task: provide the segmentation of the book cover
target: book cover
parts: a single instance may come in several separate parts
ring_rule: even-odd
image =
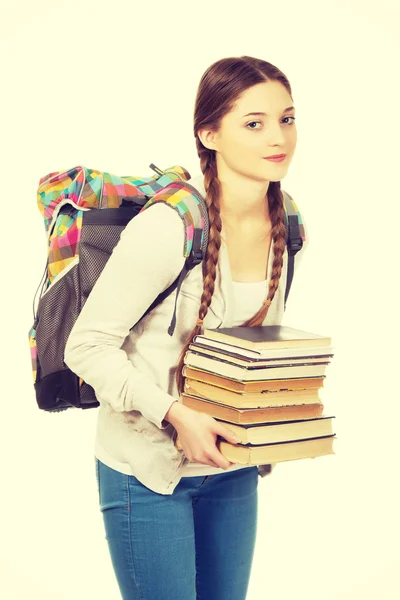
[[[315,404],[287,405],[278,407],[256,408],[235,408],[201,398],[182,393],[180,398],[182,403],[190,408],[199,412],[206,413],[214,418],[239,424],[265,423],[277,421],[285,421],[300,420],[308,418],[322,417],[323,405],[321,401]]]
[[[223,341],[209,338],[199,334],[194,337],[193,343],[200,344],[215,350],[223,351],[234,354],[240,357],[259,358],[295,358],[324,356],[333,357],[333,347],[331,346],[291,348],[276,348],[263,350],[243,348],[235,344],[235,338],[232,338],[229,343],[225,340]]]
[[[232,444],[221,439],[217,439],[216,445],[223,456],[233,463],[249,465],[258,465],[268,463],[272,463],[309,458],[315,458],[335,453],[332,445],[337,435],[332,435],[313,439],[256,446],[248,446]]]
[[[300,330],[286,326],[273,326],[241,327],[235,327],[212,329],[205,329],[203,335],[207,338],[216,340],[225,341],[246,349],[256,350],[288,348],[297,347],[318,347],[331,345],[331,338],[329,337]]]
[[[290,441],[295,441],[326,436],[333,434],[333,422],[334,416],[324,415],[318,418],[269,423],[261,425],[256,424],[248,425],[238,425],[218,419],[225,427],[229,429],[239,438],[240,444],[245,445],[249,444],[254,445],[259,445]]]
[[[306,378],[274,380],[244,381],[225,377],[206,371],[184,365],[182,372],[183,376],[214,385],[226,389],[234,391],[251,392],[257,392],[277,390],[291,390],[319,388],[323,388],[325,376],[317,378]]]
[[[269,407],[302,404],[315,404],[320,402],[317,388],[306,390],[281,391],[245,392],[227,390],[216,386],[188,378],[186,378],[184,384],[184,390],[186,394],[193,396],[199,397],[236,408],[265,408]]]
[[[320,377],[325,375],[328,363],[320,364],[310,364],[284,367],[280,366],[262,366],[256,365],[246,366],[234,364],[226,360],[221,359],[199,354],[189,350],[185,353],[184,364],[216,374],[234,379],[246,381],[252,380],[285,379],[291,378]]]
[[[188,348],[188,349],[201,355],[209,356],[230,362],[234,364],[245,366],[290,366],[308,364],[329,364],[331,355],[312,356],[308,357],[282,358],[267,358],[259,355],[255,357],[242,356],[233,351],[222,349],[215,350],[211,347],[201,343],[191,343]]]

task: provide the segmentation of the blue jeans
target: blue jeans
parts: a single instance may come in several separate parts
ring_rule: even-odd
[[[106,536],[113,566],[123,600],[245,600],[249,581],[256,537],[258,498],[257,494],[258,474],[256,466],[216,475],[183,477],[171,495],[158,494],[146,487],[135,476],[123,474],[107,466],[95,457],[100,509],[103,515]]]

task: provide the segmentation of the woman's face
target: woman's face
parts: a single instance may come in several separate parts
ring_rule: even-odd
[[[269,81],[255,85],[244,92],[232,111],[223,117],[218,134],[203,130],[205,145],[217,151],[216,156],[218,172],[226,172],[227,169],[260,181],[279,181],[285,176],[294,153],[297,140],[297,132],[294,118],[295,114],[294,108],[285,112],[286,108],[291,107],[293,103],[290,95],[282,84],[276,81]],[[286,158],[282,162],[276,163],[265,159],[264,157],[278,154],[286,154]],[[247,113],[260,112],[266,114],[256,115]]]

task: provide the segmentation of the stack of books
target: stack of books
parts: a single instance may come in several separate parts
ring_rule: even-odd
[[[183,371],[185,385],[180,401],[191,409],[208,414],[233,431],[240,440],[237,446],[218,437],[217,448],[229,461],[240,464],[255,465],[323,456],[334,453],[333,444],[336,435],[333,431],[333,416],[323,414],[323,405],[318,393],[323,386],[327,367],[333,355],[330,338],[284,326],[262,326],[258,327],[236,327],[204,330],[203,334],[195,337],[185,356]],[[178,436],[175,445],[181,449]]]

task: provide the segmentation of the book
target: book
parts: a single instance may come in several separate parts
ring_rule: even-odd
[[[222,404],[237,408],[262,408],[286,405],[311,404],[319,403],[320,399],[318,393],[318,388],[313,388],[309,390],[278,391],[248,392],[232,391],[193,379],[186,378],[184,384],[184,392],[189,395],[204,398]]]
[[[307,440],[293,441],[255,446],[246,446],[238,444],[232,444],[221,439],[217,439],[216,444],[217,448],[226,459],[233,463],[249,465],[256,465],[309,458],[314,458],[331,454],[335,454],[333,447],[333,442],[336,438],[335,434],[331,435]]]
[[[253,357],[242,356],[236,353],[224,349],[222,350],[213,350],[211,347],[201,343],[191,343],[188,348],[196,353],[207,356],[229,361],[231,363],[243,366],[291,366],[307,364],[328,364],[329,360],[332,355],[310,356],[299,357],[273,358],[267,358],[259,356]]]
[[[286,326],[273,326],[241,327],[237,327],[221,328],[204,330],[204,337],[214,340],[228,342],[232,344],[246,349],[255,350],[269,350],[287,348],[303,348],[331,346],[331,338],[326,336],[303,331]]]
[[[300,420],[287,422],[286,421],[270,423],[262,425],[238,425],[223,421],[224,426],[229,429],[239,438],[240,444],[244,445],[248,444],[255,445],[292,441],[321,437],[333,434],[333,422],[334,416],[323,415],[317,418]]]
[[[210,372],[184,365],[182,371],[183,377],[191,378],[202,382],[211,384],[228,390],[246,392],[257,392],[277,390],[291,390],[319,388],[323,387],[325,377],[313,378],[305,378],[274,380],[244,381],[233,379],[218,375]]]
[[[235,408],[202,398],[189,395],[184,392],[180,396],[182,404],[196,411],[208,414],[214,418],[238,424],[243,424],[264,423],[280,421],[291,421],[312,418],[322,417],[323,405],[321,401],[314,404],[290,405],[285,405],[277,407],[255,408]]]
[[[297,366],[259,366],[255,365],[249,366],[243,366],[231,363],[229,361],[204,355],[188,350],[185,355],[184,360],[184,364],[220,375],[243,381],[277,379],[284,379],[300,377],[320,377],[325,375],[326,367],[329,363],[319,364],[309,364]]]
[[[252,350],[240,347],[232,342],[230,343],[209,338],[199,334],[194,337],[193,343],[222,352],[235,355],[239,357],[247,357],[256,359],[275,358],[287,358],[306,357],[310,356],[315,357],[321,356],[329,358],[333,356],[333,348],[330,346],[299,348],[276,348],[264,350]]]
[[[319,396],[319,389],[323,387],[327,367],[332,356],[331,338],[283,326],[262,326],[258,327],[234,327],[205,330],[203,335],[194,337],[185,355],[183,368],[184,390],[180,397],[182,404],[198,412],[207,414],[223,424],[239,438],[239,444],[230,443],[220,436],[216,443],[221,453],[232,463],[251,465],[265,464],[333,454],[333,442],[337,435],[333,431],[333,415],[322,414],[324,407]],[[179,438],[175,443],[181,450]]]

